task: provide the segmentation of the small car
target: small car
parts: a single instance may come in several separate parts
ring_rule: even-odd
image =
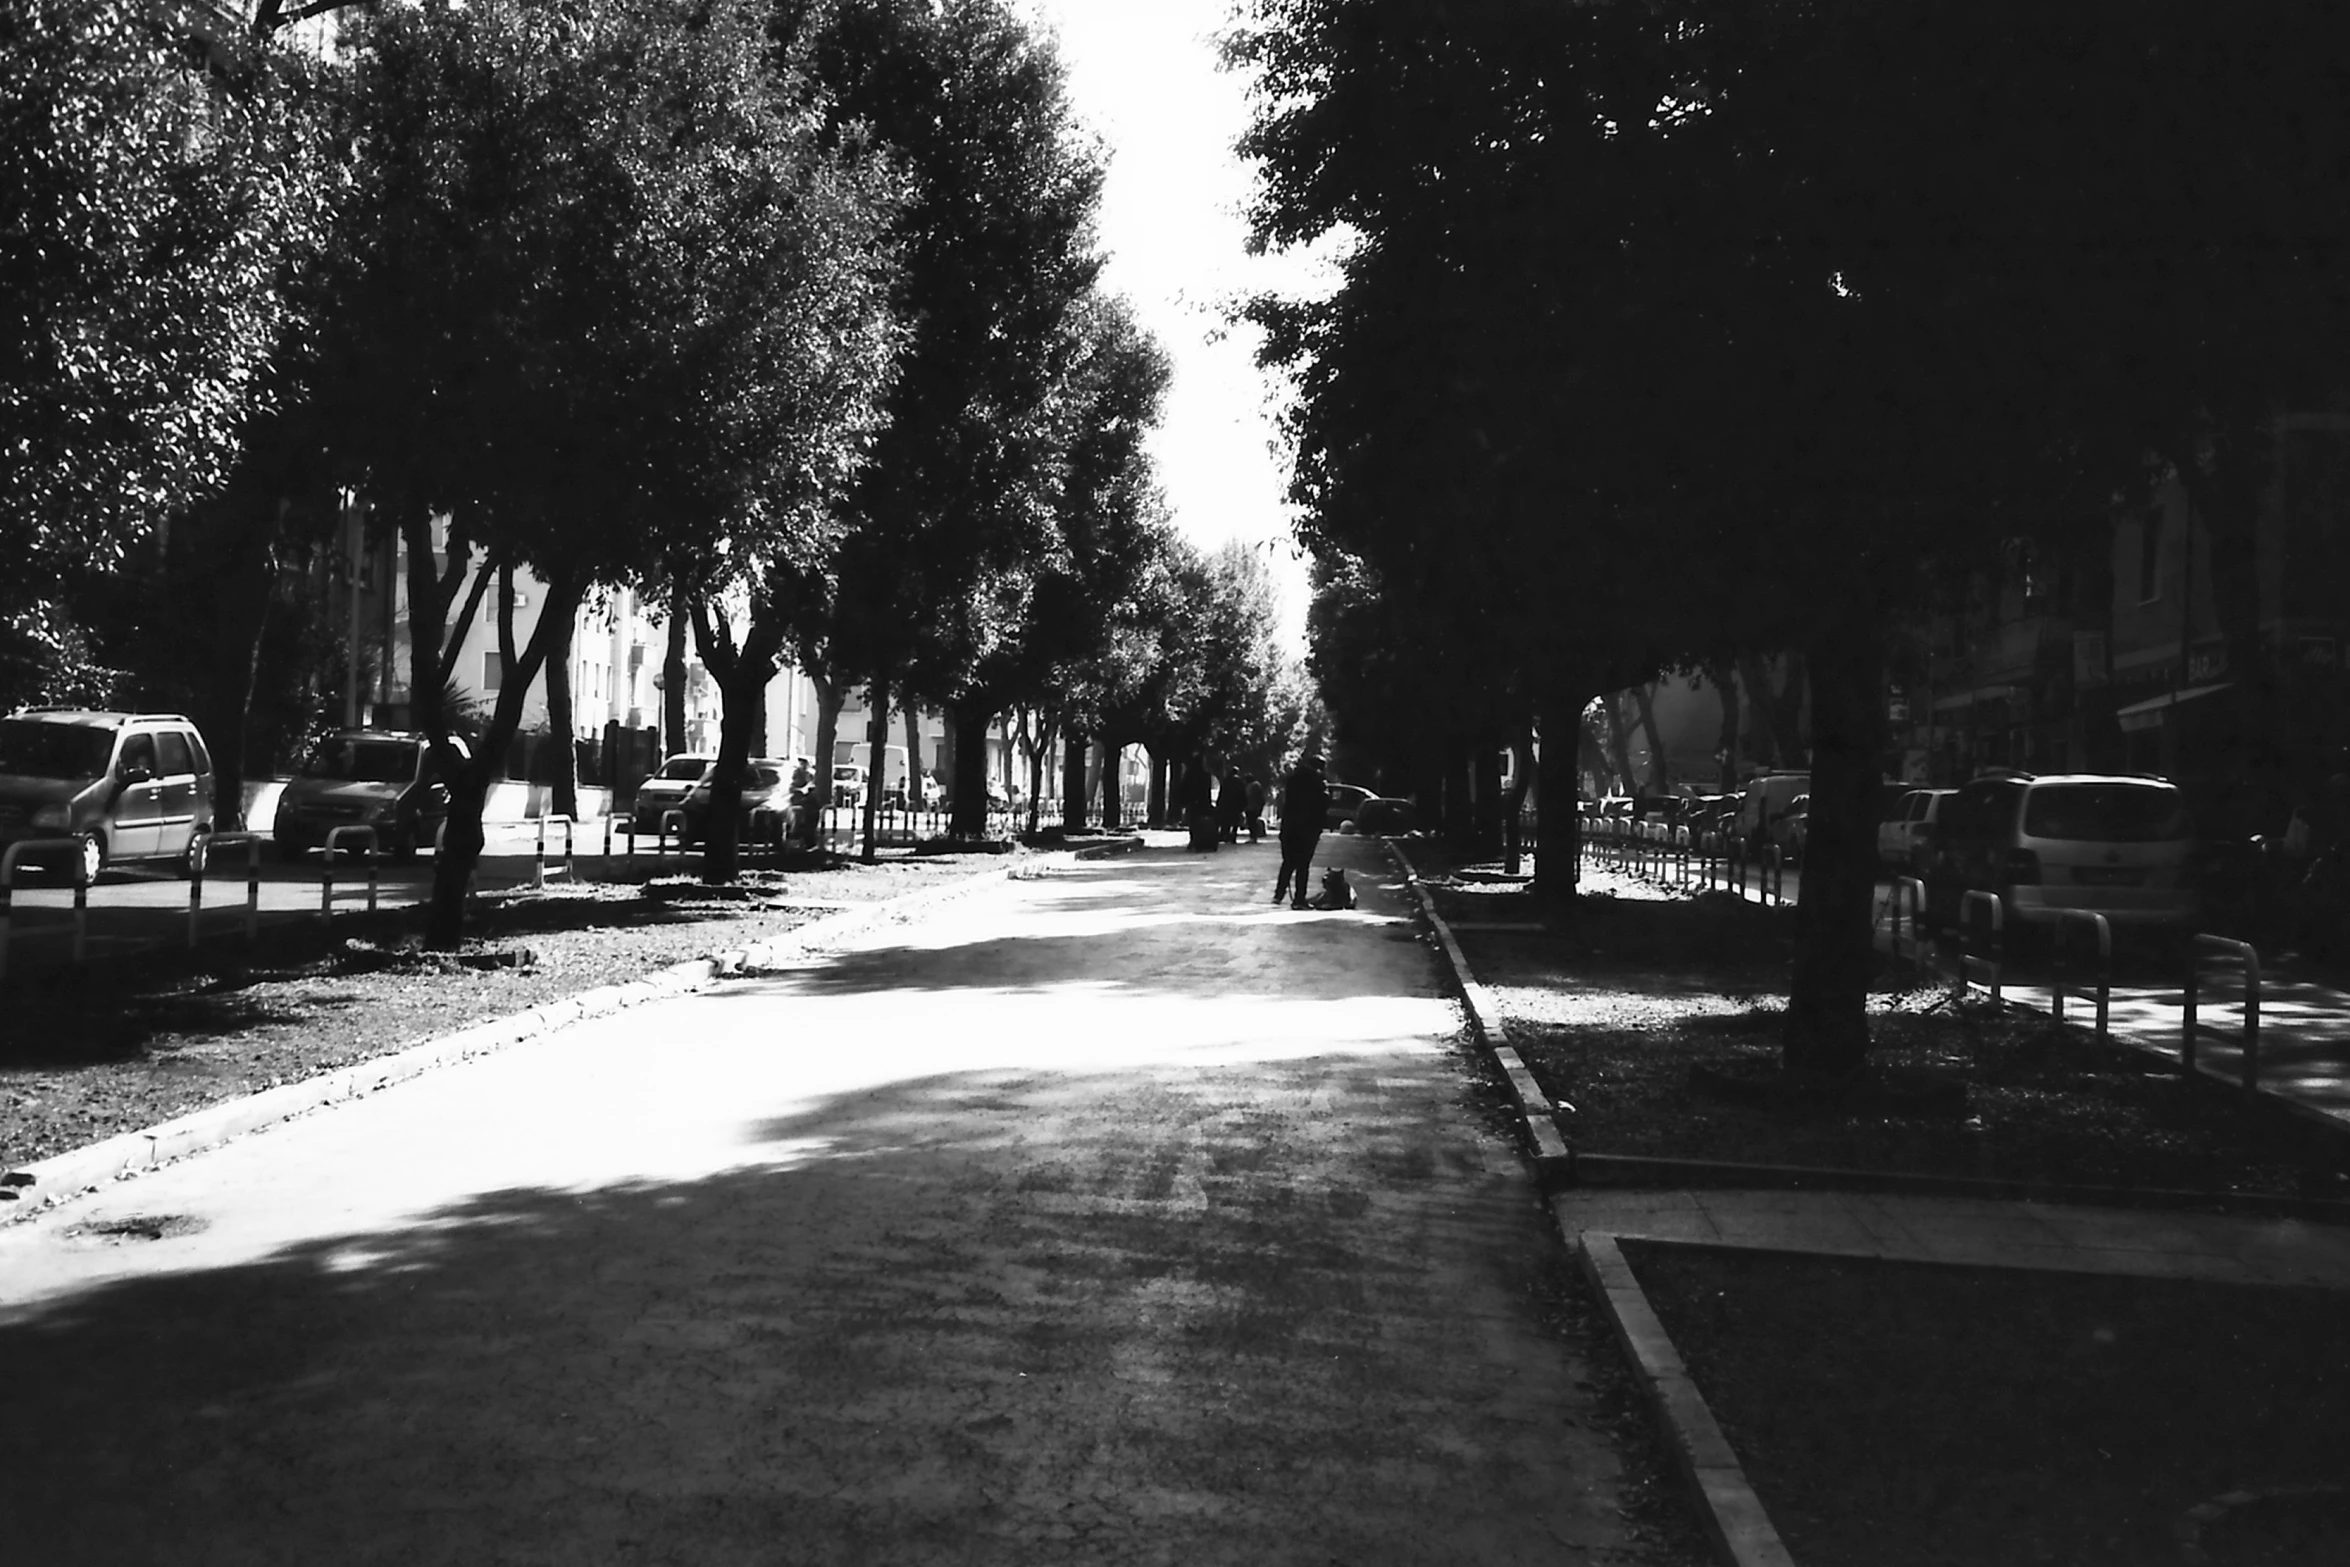
[[[320,738],[279,797],[271,835],[278,854],[291,859],[326,846],[330,832],[345,826],[374,827],[377,847],[399,861],[413,858],[421,845],[434,843],[448,813],[448,775],[471,756],[463,740],[452,737],[438,761],[431,736],[415,731],[340,730]]]
[[[1377,797],[1373,790],[1360,786],[1330,781],[1326,786],[1328,798],[1325,821],[1326,830],[1336,830],[1356,820],[1364,803]]]
[[[842,763],[835,766],[832,773],[830,799],[832,804],[848,807],[857,807],[863,805],[868,771],[864,765],[855,763]]]
[[[751,758],[742,785],[738,819],[738,844],[769,844],[782,847],[795,820],[791,797],[791,764],[776,758]],[[691,788],[679,808],[685,816],[681,842],[689,847],[705,840],[710,825],[715,766]]]
[[[631,832],[637,836],[653,836],[659,832],[662,818],[668,810],[679,808],[696,784],[706,777],[716,758],[710,753],[684,752],[671,757],[654,773],[638,785],[631,811]]]
[[[1931,836],[1941,805],[1954,791],[1946,789],[1920,788],[1906,792],[1899,815],[1879,824],[1877,839],[1878,856],[1883,865],[1901,875],[1922,876]]]
[[[33,707],[0,719],[0,848],[20,841],[73,839],[79,847],[69,867],[84,885],[93,883],[106,864],[134,861],[170,861],[183,874],[200,873],[215,820],[214,771],[204,740],[192,721],[182,715]]]

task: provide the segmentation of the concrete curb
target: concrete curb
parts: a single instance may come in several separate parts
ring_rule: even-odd
[[[1606,1305],[1613,1330],[1633,1363],[1676,1464],[1696,1499],[1719,1557],[1729,1567],[1794,1567],[1793,1559],[1768,1518],[1739,1461],[1610,1233],[1585,1231],[1576,1236],[1576,1253],[1586,1277]]]
[[[1503,1074],[1517,1108],[1521,1126],[1542,1181],[1564,1180],[1572,1170],[1572,1156],[1555,1120],[1560,1107],[1549,1101],[1518,1054],[1506,1041],[1501,1013],[1488,990],[1478,982],[1454,934],[1442,917],[1406,853],[1395,839],[1384,839],[1383,844],[1402,871],[1445,956],[1461,995],[1477,1042]]]
[[[830,915],[752,945],[678,963],[625,984],[600,987],[457,1031],[356,1065],[213,1105],[144,1129],[123,1133],[0,1174],[0,1225],[42,1213],[106,1184],[131,1177],[311,1111],[365,1096],[428,1071],[499,1050],[590,1018],[604,1017],[644,1003],[690,994],[796,957],[805,959],[820,943],[836,942],[877,923],[899,922],[1054,856],[1015,854],[965,877]]]

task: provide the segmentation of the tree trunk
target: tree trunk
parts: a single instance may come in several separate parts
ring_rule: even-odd
[[[1102,798],[1101,821],[1104,829],[1115,830],[1121,827],[1123,804],[1119,784],[1120,764],[1124,747],[1106,740],[1101,744],[1101,790]]]
[[[1813,733],[1809,818],[1802,892],[1796,912],[1796,946],[1783,1039],[1783,1062],[1788,1074],[1811,1082],[1845,1081],[1864,1068],[1870,1042],[1866,1000],[1876,961],[1871,925],[1875,873],[1876,801],[1884,736],[1882,638],[1873,603],[1860,593],[1820,627],[1809,648]]]
[[[550,804],[551,814],[578,820],[577,766],[570,659],[575,629],[567,623],[559,629],[557,641],[550,647],[545,674],[549,731],[555,752]]]
[[[1648,789],[1655,794],[1668,794],[1670,787],[1669,769],[1660,730],[1655,717],[1653,700],[1654,682],[1647,685],[1631,687],[1631,694],[1639,725],[1649,749]]]
[[[1725,661],[1706,665],[1706,675],[1717,691],[1721,714],[1717,748],[1717,761],[1720,771],[1719,790],[1723,793],[1735,792],[1739,754],[1739,702],[1735,670]]]
[[[1062,789],[1062,824],[1065,832],[1081,831],[1087,826],[1086,791],[1087,757],[1090,747],[1087,735],[1072,726],[1063,736]]]
[[[1629,734],[1617,693],[1608,693],[1601,697],[1608,732],[1611,762],[1617,782],[1615,791],[1628,795],[1637,791],[1637,779],[1629,757]]]
[[[243,802],[249,769],[247,732],[278,571],[276,544],[291,504],[282,500],[271,503],[271,521],[266,525],[247,517],[221,548],[214,578],[214,665],[200,726],[210,745],[216,782],[215,827],[224,831],[244,829]]]
[[[1488,742],[1473,742],[1469,775],[1473,791],[1473,820],[1476,846],[1480,854],[1499,852],[1504,846],[1502,779],[1501,757],[1498,748]]]
[[[886,676],[876,676],[871,684],[867,735],[868,764],[863,803],[860,860],[866,864],[876,863],[879,803],[882,777],[885,769],[888,728],[888,681]]]
[[[738,659],[735,670],[720,683],[721,702],[720,743],[711,781],[711,805],[704,827],[700,879],[707,886],[739,881],[741,869],[741,796],[753,750],[755,721],[749,708],[762,704],[766,676],[747,668]]]
[[[1045,764],[1058,728],[1058,721],[1041,711],[1037,714],[1033,745],[1029,753],[1029,774],[1026,831],[1032,839],[1040,832]]]
[[[920,728],[919,713],[910,703],[903,714],[903,725],[907,755],[906,806],[909,812],[918,812],[924,807],[925,791],[920,755]]]
[[[690,605],[685,591],[679,587],[673,591],[670,603],[662,682],[662,718],[664,757],[656,759],[656,763],[688,749],[686,728],[688,671],[687,666],[687,639],[690,620]]]
[[[1775,684],[1768,662],[1751,654],[1739,661],[1749,699],[1762,729],[1761,737],[1767,746],[1766,765],[1780,770],[1801,767],[1805,761],[1800,722],[1800,699],[1805,677],[1800,653],[1784,654],[1785,685]],[[1815,689],[1815,728],[1817,722]]]
[[[1502,801],[1504,873],[1513,876],[1520,874],[1524,845],[1522,839],[1521,818],[1526,801],[1534,785],[1536,764],[1531,733],[1522,732],[1511,741],[1511,786]]]
[[[1145,819],[1147,825],[1154,828],[1167,827],[1170,760],[1153,749],[1149,749],[1149,779],[1146,788]]]
[[[814,847],[822,838],[822,813],[831,801],[840,716],[845,703],[845,690],[841,685],[811,668],[808,672],[817,700],[816,755],[813,760],[813,777],[805,826],[809,846]]]
[[[557,581],[546,584],[540,620],[528,643],[517,652],[514,645],[512,572],[509,568],[500,574],[497,640],[506,665],[501,687],[472,760],[456,772],[451,782],[447,826],[442,852],[435,859],[433,888],[427,910],[425,938],[428,948],[452,950],[462,942],[466,897],[484,845],[482,820],[492,776],[519,729],[529,687],[545,665],[549,645],[578,612],[587,584]]]
[[[1546,690],[1536,722],[1543,738],[1542,773],[1536,784],[1541,806],[1537,820],[1533,893],[1555,910],[1569,907],[1576,895],[1579,879],[1577,864],[1581,819],[1575,769],[1586,732],[1582,717],[1593,694],[1571,687]]]
[[[955,772],[951,788],[950,836],[960,840],[980,840],[987,835],[987,749],[984,738],[990,715],[971,704],[955,704],[950,707],[958,743],[954,760]]]

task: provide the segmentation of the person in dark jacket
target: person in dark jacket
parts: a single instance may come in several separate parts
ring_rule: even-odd
[[[1324,826],[1329,797],[1319,754],[1309,751],[1284,779],[1279,837],[1283,858],[1273,900],[1278,905],[1288,896],[1294,909],[1306,907],[1311,862]]]
[[[1265,834],[1264,818],[1268,792],[1264,780],[1252,773],[1247,776],[1245,786],[1246,817],[1251,843],[1261,842]]]
[[[1246,808],[1243,782],[1237,769],[1228,767],[1221,778],[1217,800],[1219,835],[1222,842],[1237,844]]]

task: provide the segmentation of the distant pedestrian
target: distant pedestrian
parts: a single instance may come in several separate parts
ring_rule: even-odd
[[[1284,781],[1279,838],[1283,858],[1273,900],[1276,905],[1289,896],[1292,909],[1306,907],[1310,866],[1324,826],[1329,797],[1319,754],[1309,750]]]
[[[1217,800],[1219,835],[1221,842],[1238,844],[1241,825],[1246,812],[1244,784],[1237,772],[1228,769],[1222,778]]]
[[[1267,800],[1267,790],[1263,779],[1252,773],[1247,776],[1245,787],[1246,812],[1251,844],[1261,842],[1265,833],[1264,811]]]

